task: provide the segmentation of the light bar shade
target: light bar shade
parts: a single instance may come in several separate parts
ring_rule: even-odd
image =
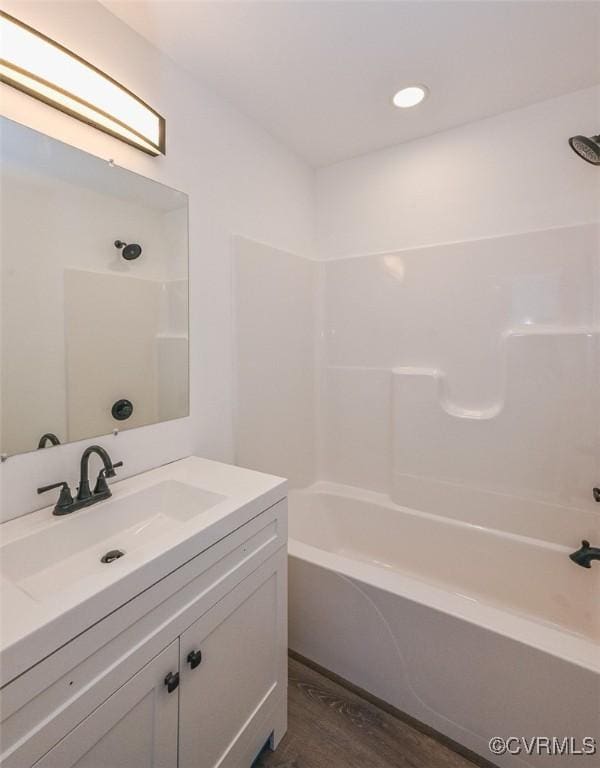
[[[0,80],[152,155],[165,154],[165,120],[139,98],[101,71],[72,52],[4,12],[0,12]]]

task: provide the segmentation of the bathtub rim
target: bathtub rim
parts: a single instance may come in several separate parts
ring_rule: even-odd
[[[438,521],[445,525],[468,528],[490,532],[503,538],[528,542],[567,554],[580,545],[580,537],[575,533],[571,544],[533,536],[527,533],[514,531],[498,526],[487,526],[480,523],[449,515],[438,514],[403,505],[397,502],[388,494],[378,491],[328,480],[319,480],[307,486],[298,488],[291,488],[288,493],[288,498],[292,498],[296,495],[302,496],[319,494],[350,498],[357,501],[371,503],[386,509],[400,511],[409,515]]]
[[[600,675],[600,645],[589,639],[572,633],[567,630],[490,605],[471,597],[447,590],[398,571],[375,565],[322,549],[295,539],[290,535],[288,542],[288,555],[320,567],[354,581],[361,582],[440,612],[462,620],[579,666]],[[290,516],[294,514],[292,497],[296,494],[308,495],[331,494],[344,497],[348,495],[335,490],[335,484],[327,482],[292,491],[289,495]],[[433,516],[429,513],[422,513],[407,509],[409,513]]]

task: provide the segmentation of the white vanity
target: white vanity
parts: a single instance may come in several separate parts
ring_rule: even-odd
[[[188,458],[112,485],[113,498],[63,517],[52,516],[52,506],[1,525],[0,598],[1,766],[7,768],[248,768],[269,736],[274,747],[286,731],[287,643],[286,576],[287,514],[286,485],[282,479],[198,458]],[[115,549],[125,554],[104,564],[102,557]]]

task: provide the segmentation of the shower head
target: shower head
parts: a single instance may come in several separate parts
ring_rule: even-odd
[[[600,165],[600,135],[589,137],[580,135],[569,138],[569,144],[574,151],[575,152],[586,161],[595,165]]]
[[[142,247],[138,244],[127,244],[120,240],[116,240],[114,244],[117,249],[122,249],[122,255],[124,259],[129,260],[135,260],[141,255],[142,251]]]

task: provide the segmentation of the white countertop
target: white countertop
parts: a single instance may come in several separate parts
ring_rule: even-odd
[[[173,480],[225,496],[224,500],[199,515],[181,523],[122,558],[84,578],[37,599],[5,577],[0,577],[0,686],[5,684],[141,592],[287,495],[286,481],[281,478],[195,457],[189,457],[110,485],[113,498],[62,517],[52,515],[53,507],[48,507],[0,525],[0,545],[6,545],[47,527],[63,526],[65,536],[69,536],[69,521],[77,515],[101,516],[106,506],[164,481]]]

